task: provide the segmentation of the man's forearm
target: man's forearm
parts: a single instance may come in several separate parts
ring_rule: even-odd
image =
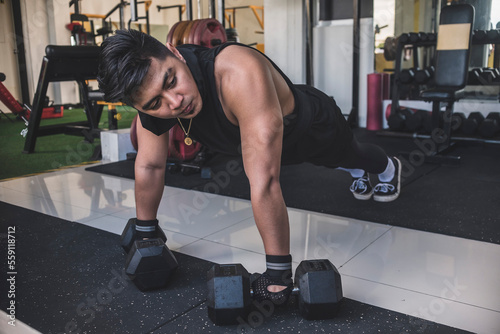
[[[156,219],[158,209],[164,189],[164,181],[165,169],[159,168],[151,168],[137,167],[136,165],[135,174],[135,191],[136,213],[138,219],[143,220],[149,220]]]
[[[271,255],[288,255],[290,252],[290,233],[288,216],[286,208],[279,183],[275,183],[262,191],[255,191],[252,188],[252,194],[251,199],[255,220],[263,241],[266,254]]]

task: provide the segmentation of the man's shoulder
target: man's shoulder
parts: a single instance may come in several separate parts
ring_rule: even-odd
[[[224,60],[232,60],[231,58],[235,58],[235,56],[250,57],[259,57],[260,52],[253,48],[243,44],[235,43],[229,43],[223,47],[217,55],[217,58],[224,58]],[[237,58],[233,59],[233,60],[237,60]]]
[[[246,70],[256,70],[259,63],[265,62],[265,57],[260,52],[253,48],[239,44],[230,44],[220,51],[215,59],[215,72],[222,72],[226,74],[233,73],[240,73]]]

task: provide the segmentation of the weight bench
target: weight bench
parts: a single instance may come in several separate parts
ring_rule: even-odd
[[[99,137],[98,124],[103,109],[103,105],[98,105],[95,101],[103,98],[100,96],[89,96],[89,91],[86,80],[96,79],[98,70],[100,47],[96,46],[60,46],[48,45],[45,50],[46,54],[43,58],[36,92],[34,97],[32,110],[30,116],[27,134],[23,153],[33,153],[35,148],[37,137],[62,133],[72,135],[83,135],[90,142]],[[42,115],[47,88],[50,82],[60,82],[63,81],[77,81],[79,88],[81,101],[83,105],[87,119],[86,121],[68,123],[44,126],[40,127],[40,122]]]
[[[432,102],[432,126],[431,139],[436,142],[435,150],[428,160],[433,161],[445,160],[451,163],[458,163],[460,157],[442,155],[452,147],[451,136],[451,125],[454,102],[464,97],[464,89],[468,81],[470,50],[475,9],[470,5],[464,4],[443,7],[441,11],[439,29],[435,54],[435,71],[434,76],[435,84],[433,88],[420,92],[420,98],[427,102]],[[442,125],[440,112],[441,102],[446,104]]]

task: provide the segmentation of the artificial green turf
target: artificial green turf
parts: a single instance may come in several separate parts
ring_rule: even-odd
[[[0,116],[0,180],[10,178],[17,177],[73,165],[77,165],[90,161],[96,147],[100,144],[100,140],[96,139],[93,143],[86,142],[83,137],[66,135],[62,134],[38,137],[37,139],[34,153],[28,154],[22,153],[24,148],[25,138],[19,134],[26,127],[23,121],[17,119],[13,114],[8,114],[10,118],[15,121],[11,122],[3,115]],[[64,110],[64,116],[60,118],[42,120],[40,126],[53,124],[74,122],[87,120],[82,109],[73,109],[71,110]],[[129,128],[132,121],[136,114],[136,111],[128,107],[118,107],[117,110],[123,118],[118,121],[118,129]],[[105,107],[99,124],[99,128],[104,129],[108,127],[108,115],[107,110]]]

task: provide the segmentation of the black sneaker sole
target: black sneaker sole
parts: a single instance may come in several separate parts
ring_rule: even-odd
[[[355,198],[359,200],[370,200],[373,194],[373,191],[368,194],[362,194],[354,193],[354,192],[352,193]]]
[[[373,198],[375,201],[380,202],[389,202],[393,201],[399,197],[399,192],[397,192],[397,193],[389,195],[374,195]]]

